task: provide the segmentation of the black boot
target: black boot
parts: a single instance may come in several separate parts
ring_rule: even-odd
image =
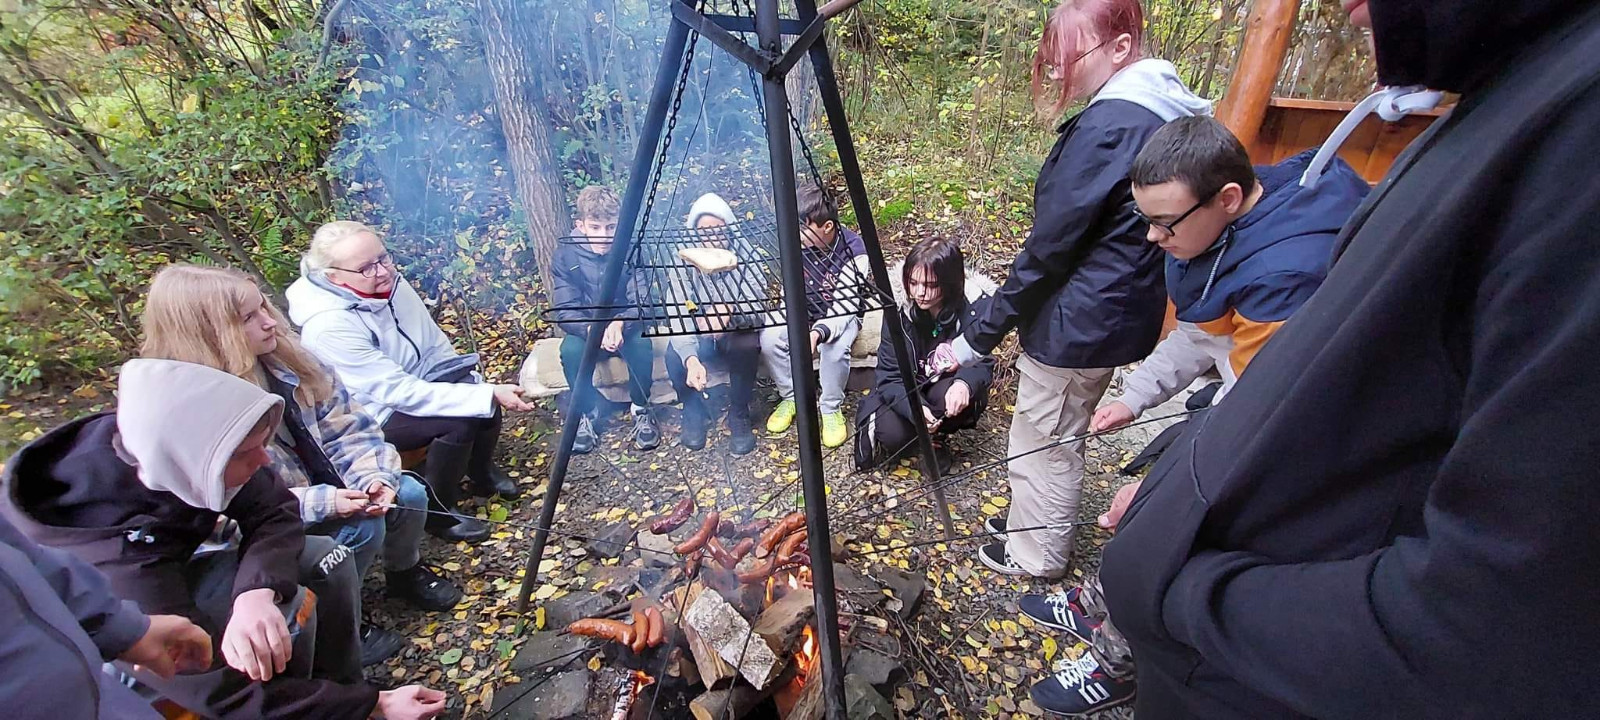
[[[679,443],[684,447],[691,450],[699,450],[704,448],[707,437],[707,416],[703,401],[698,394],[687,397],[683,402],[682,429]]]
[[[740,456],[746,455],[754,451],[756,447],[756,438],[752,428],[752,422],[747,410],[741,414],[737,408],[730,408],[727,420],[727,425],[730,435],[730,451],[733,455]]]
[[[492,426],[477,433],[473,443],[468,470],[471,481],[470,487],[473,495],[477,497],[489,497],[495,495],[507,500],[515,499],[521,493],[516,482],[493,464],[493,453],[498,441],[499,422]]]
[[[461,491],[461,482],[467,471],[471,447],[441,439],[437,439],[430,444],[424,468],[423,478],[430,489],[430,509],[460,514],[459,502]],[[468,517],[453,518],[431,513],[424,527],[428,533],[449,542],[464,542],[476,544],[489,538],[489,528],[481,521]]]
[[[420,562],[411,569],[386,573],[386,589],[388,597],[405,600],[416,607],[428,611],[442,611],[452,609],[463,596],[462,591],[449,581]]]

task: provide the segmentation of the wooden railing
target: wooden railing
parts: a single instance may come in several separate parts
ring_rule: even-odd
[[[1254,141],[1248,148],[1253,162],[1260,164],[1273,164],[1308,148],[1322,144],[1337,125],[1353,107],[1353,103],[1283,98],[1272,98]],[[1384,122],[1375,115],[1368,117],[1340,147],[1340,156],[1368,181],[1375,183],[1383,177],[1398,154],[1446,110],[1442,109],[1406,117],[1394,123]]]

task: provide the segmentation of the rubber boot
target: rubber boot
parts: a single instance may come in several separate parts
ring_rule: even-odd
[[[430,489],[430,509],[460,514],[461,482],[467,471],[471,450],[468,446],[442,439],[435,440],[430,444],[424,467],[423,478]],[[489,529],[484,523],[474,518],[461,517],[455,518],[430,513],[425,528],[428,533],[449,542],[481,543],[489,537]]]
[[[514,480],[493,464],[493,452],[498,442],[499,430],[499,423],[495,423],[490,427],[477,433],[473,443],[468,470],[471,481],[470,489],[473,495],[479,497],[488,497],[496,495],[507,501],[518,497],[520,490]]]

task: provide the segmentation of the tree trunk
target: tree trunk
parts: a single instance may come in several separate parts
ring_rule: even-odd
[[[500,118],[514,177],[543,287],[548,288],[550,283],[550,263],[559,237],[567,233],[571,223],[545,111],[535,87],[535,75],[524,50],[527,45],[530,14],[525,11],[524,0],[478,0],[486,57],[493,85],[497,112]]]

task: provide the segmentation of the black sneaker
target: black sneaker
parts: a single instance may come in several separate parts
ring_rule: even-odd
[[[1030,695],[1035,704],[1049,712],[1070,716],[1081,716],[1115,707],[1131,701],[1135,697],[1136,683],[1134,677],[1114,678],[1102,669],[1092,653],[1086,653],[1076,660],[1064,659],[1058,663],[1052,676],[1035,684],[1030,690]]]
[[[1083,643],[1091,644],[1094,630],[1099,625],[1090,619],[1079,601],[1080,587],[1074,587],[1065,592],[1048,595],[1026,595],[1019,599],[1019,609],[1026,615],[1042,625],[1069,633]]]
[[[660,443],[660,432],[653,415],[648,408],[633,409],[633,435],[635,448],[642,451],[654,450]]]
[[[1027,572],[1014,562],[1007,551],[1005,542],[995,542],[980,547],[977,553],[981,562],[990,569],[1005,575],[1018,576],[1028,576]]]
[[[572,447],[572,452],[576,454],[586,454],[591,452],[597,443],[597,439],[591,419],[588,415],[582,415],[578,422],[578,426]]]
[[[682,416],[682,427],[680,437],[680,444],[684,447],[691,450],[699,450],[705,447],[707,436],[707,419],[703,410],[693,409],[686,406]]]
[[[998,535],[1006,533],[1007,529],[1007,518],[1003,517],[992,517],[985,520],[984,527],[984,531]]]
[[[398,634],[379,627],[369,625],[362,628],[360,635],[360,648],[361,666],[366,667],[382,663],[396,654],[407,644],[406,638]]]
[[[425,565],[420,563],[409,569],[386,574],[386,589],[389,597],[404,600],[423,610],[437,612],[451,609],[459,602],[463,595],[460,589]]]

